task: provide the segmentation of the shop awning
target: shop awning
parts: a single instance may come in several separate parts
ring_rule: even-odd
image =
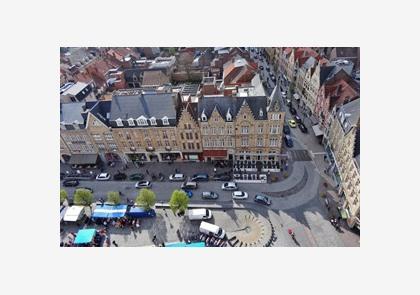
[[[98,154],[74,154],[76,155],[72,155],[69,161],[69,164],[74,165],[72,164],[81,165],[93,165],[97,163],[98,161]]]
[[[203,152],[203,156],[212,157],[227,157],[227,150],[204,150]]]
[[[322,136],[323,134],[322,130],[320,128],[318,123],[317,125],[313,125],[312,128],[315,134],[315,136]]]
[[[93,213],[92,217],[95,218],[120,218],[124,216],[125,216],[127,209],[127,205],[120,205],[116,206],[108,205],[104,204],[104,205],[96,207],[96,208]]]
[[[93,239],[96,233],[96,229],[82,229],[78,231],[78,232],[75,239],[74,244],[83,244],[90,243]]]

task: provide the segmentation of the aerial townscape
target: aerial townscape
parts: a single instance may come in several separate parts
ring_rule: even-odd
[[[60,247],[360,247],[360,47],[60,47]]]

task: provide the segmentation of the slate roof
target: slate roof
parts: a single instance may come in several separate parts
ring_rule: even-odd
[[[108,100],[106,101],[88,102],[86,103],[86,107],[89,111],[91,113],[103,123],[108,126],[109,126],[109,119],[111,108],[111,102],[112,101]]]
[[[114,95],[111,102],[110,123],[112,127],[118,127],[114,121],[119,118],[123,120],[124,127],[129,127],[128,124],[127,119],[132,118],[135,120],[141,116],[145,117],[148,119],[152,117],[156,117],[157,126],[164,126],[161,119],[166,116],[168,119],[170,127],[176,125],[176,115],[177,117],[175,101],[171,93],[165,93],[163,94],[148,94],[126,95]]]
[[[85,102],[74,102],[70,103],[66,103],[60,104],[60,122],[64,124],[73,124],[76,120],[77,122],[82,124],[84,123],[84,119],[82,115],[84,111]]]
[[[215,108],[217,109],[224,120],[226,120],[226,115],[229,111],[232,116],[233,121],[245,100],[250,108],[256,120],[267,120],[267,106],[266,108],[267,99],[265,96],[257,97],[240,97],[218,96],[204,96],[199,100],[198,107],[198,115],[200,118],[203,111],[208,120],[210,118],[212,113]],[[259,115],[260,109],[264,112],[262,116]]]

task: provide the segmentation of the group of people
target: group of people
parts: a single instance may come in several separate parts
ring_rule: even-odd
[[[137,228],[140,228],[140,221],[139,219],[123,217],[122,218],[116,219],[105,219],[107,220],[103,221],[103,225],[107,228],[109,228],[109,226],[112,226],[116,228],[120,228],[131,227],[132,231],[133,230]]]

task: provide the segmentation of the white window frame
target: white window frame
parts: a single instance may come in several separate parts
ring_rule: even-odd
[[[121,118],[119,118],[115,120],[116,123],[118,127],[123,127],[124,126]]]
[[[166,116],[162,118],[162,121],[163,125],[169,125],[169,121],[167,116]]]
[[[153,126],[156,126],[157,125],[156,118],[154,117],[152,117],[148,120],[150,120],[150,124]]]
[[[142,116],[138,117],[140,118],[136,118],[138,119],[136,120],[138,125],[141,126],[146,126],[148,125],[146,117]]]
[[[127,121],[129,126],[135,126],[135,124],[133,118],[129,118]]]

